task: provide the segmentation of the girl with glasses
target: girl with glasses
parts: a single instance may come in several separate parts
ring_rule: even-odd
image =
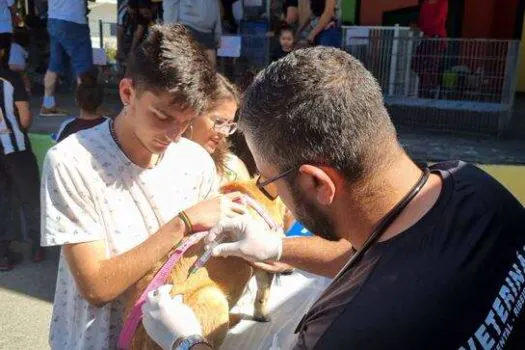
[[[199,144],[210,154],[214,161],[216,166],[221,185],[234,181],[243,181],[251,179],[249,173],[244,163],[236,155],[231,152],[228,138],[237,131],[237,123],[234,121],[240,101],[239,93],[235,86],[231,83],[222,75],[218,73],[218,88],[216,94],[216,101],[211,109],[202,116],[193,121],[184,136]]]

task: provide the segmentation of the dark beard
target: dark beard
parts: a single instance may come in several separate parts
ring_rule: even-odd
[[[294,202],[295,212],[294,214],[296,219],[307,229],[315,235],[330,241],[338,241],[339,239],[335,234],[334,226],[327,216],[317,207],[312,203],[305,199],[303,194],[294,183],[290,183],[292,198]]]

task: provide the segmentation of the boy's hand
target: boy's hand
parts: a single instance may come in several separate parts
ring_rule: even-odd
[[[240,203],[243,194],[239,192],[235,192],[224,195],[220,195],[212,199],[201,202],[186,210],[185,212],[191,223],[193,229],[191,233],[209,230],[218,224],[222,220],[226,218],[232,218],[236,216],[245,214],[247,210],[245,206]]]

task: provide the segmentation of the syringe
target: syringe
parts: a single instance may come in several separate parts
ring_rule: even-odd
[[[224,235],[220,235],[222,236],[217,237],[213,242],[209,244],[207,248],[202,255],[201,255],[190,269],[188,273],[188,277],[198,270],[198,269],[202,268],[211,257],[213,252],[213,249],[221,243],[224,239]]]

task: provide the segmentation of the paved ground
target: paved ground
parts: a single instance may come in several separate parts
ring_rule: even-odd
[[[26,259],[17,269],[7,273],[0,273],[0,322],[1,326],[0,339],[0,349],[10,350],[45,349],[49,348],[47,341],[48,330],[56,279],[57,259],[58,254],[57,250],[51,250],[47,261],[40,264],[34,264]],[[29,245],[17,245],[17,250],[25,252],[27,258],[29,251]]]
[[[52,250],[48,260],[38,265],[27,261],[22,264],[14,271],[0,274],[0,322],[1,326],[0,337],[0,349],[16,350],[35,349],[48,349],[47,340],[49,322],[56,278],[57,250]],[[467,137],[401,129],[400,134],[401,141],[412,156],[419,160],[437,161],[454,158],[475,162],[495,164],[525,164],[525,139],[511,139],[503,140],[494,138],[478,137]],[[50,133],[56,131],[64,118],[44,118],[36,117],[31,132]],[[118,96],[114,91],[108,91],[105,96],[107,109],[114,112],[118,111],[120,107]],[[78,113],[70,96],[70,92],[64,92],[56,98],[63,106],[67,107],[73,116]],[[517,129],[525,123],[525,103],[518,103],[517,117],[515,125]],[[33,97],[32,105],[33,115],[38,115],[41,97]],[[29,248],[22,245],[17,248],[23,251]]]
[[[50,249],[48,260],[40,264],[35,264],[29,261],[29,245],[19,244],[14,248],[25,253],[26,260],[13,271],[6,273],[0,273],[0,350],[6,350],[49,349],[48,342],[48,331],[56,280],[56,272],[58,260],[58,249]],[[58,130],[59,125],[65,118],[47,118],[35,117],[31,132],[41,132],[50,133]],[[58,95],[56,99],[74,115],[78,114],[78,109],[75,107],[69,91]],[[114,92],[109,91],[105,95],[108,101],[107,109],[111,111],[118,111],[119,107],[118,98]],[[34,96],[31,102],[33,116],[38,116],[42,96]]]

